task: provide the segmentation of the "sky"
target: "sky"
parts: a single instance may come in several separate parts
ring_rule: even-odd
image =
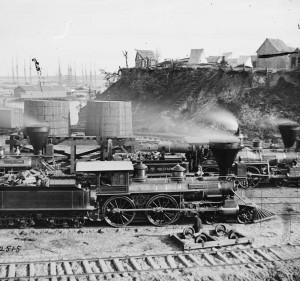
[[[213,55],[219,55],[225,52],[233,52],[235,58],[241,55],[253,55],[266,38],[280,38],[290,47],[300,47],[300,0],[168,0],[0,0],[0,76],[11,74],[12,70],[12,60],[14,65],[18,62],[20,75],[24,73],[24,63],[28,73],[31,58],[37,58],[44,74],[57,75],[59,61],[64,75],[69,64],[76,70],[77,76],[84,69],[115,71],[119,66],[125,67],[125,60],[122,51],[128,51],[129,66],[134,66],[135,49],[150,49],[160,54],[160,61],[169,58],[181,58],[188,57],[192,48],[204,48],[206,56]]]

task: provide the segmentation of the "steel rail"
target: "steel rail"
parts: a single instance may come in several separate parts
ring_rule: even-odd
[[[171,270],[176,270],[184,268],[206,267],[211,268],[215,267],[234,266],[264,266],[269,263],[282,262],[300,259],[300,245],[294,245],[290,244],[288,245],[256,248],[252,247],[219,250],[201,251],[192,251],[186,252],[180,251],[162,254],[142,255],[102,258],[59,260],[38,261],[11,263],[0,263],[0,275],[0,280],[33,280],[46,279],[57,280],[58,277],[70,277],[70,280],[77,280],[74,278],[85,277],[92,281],[97,280],[96,276],[113,274],[117,274],[123,276],[130,274],[145,272]],[[281,254],[274,250],[284,250],[286,248],[298,249],[299,253],[299,257],[295,257],[295,252],[290,252],[290,257],[280,257]],[[74,273],[72,269],[72,261],[80,264],[82,272]],[[35,273],[38,264],[46,265],[47,273]],[[164,258],[164,266],[159,264],[156,258]],[[20,265],[25,265],[28,270],[24,275],[24,266],[20,269]],[[58,273],[58,265],[64,272]],[[98,261],[97,270],[94,269]],[[3,276],[3,272],[6,272],[5,276]],[[91,265],[92,261],[96,264]],[[23,273],[18,272],[18,268],[21,272]],[[243,256],[239,255],[241,252]],[[223,254],[229,254],[230,256]]]

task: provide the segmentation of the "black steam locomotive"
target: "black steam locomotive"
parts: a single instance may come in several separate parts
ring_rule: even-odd
[[[85,219],[96,220],[104,220],[113,227],[122,227],[128,225],[134,220],[137,214],[143,214],[152,225],[163,226],[176,222],[180,214],[189,216],[197,212],[208,223],[212,223],[220,219],[232,219],[241,223],[247,223],[272,217],[272,213],[247,204],[240,204],[234,199],[237,186],[241,180],[245,180],[245,175],[242,163],[236,165],[239,176],[229,177],[228,172],[240,148],[240,143],[222,142],[211,142],[210,147],[220,168],[220,178],[206,178],[199,175],[185,174],[185,168],[179,165],[172,168],[172,176],[164,178],[146,178],[146,166],[140,162],[133,165],[131,161],[77,161],[76,166],[76,176],[51,178],[49,185],[30,185],[18,184],[10,185],[4,184],[0,186],[0,223],[3,227],[16,225],[20,227],[32,226],[39,221],[50,227],[57,226],[70,226],[77,227],[83,225]],[[36,163],[42,162],[46,159],[41,153],[47,143],[49,128],[41,127],[26,128],[35,153],[30,160]]]

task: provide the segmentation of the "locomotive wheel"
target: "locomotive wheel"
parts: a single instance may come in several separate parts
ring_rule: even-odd
[[[116,197],[109,198],[105,203],[103,207],[103,212],[105,221],[110,225],[114,227],[122,227],[126,226],[132,222],[135,216],[136,211],[117,211],[120,209],[134,209],[136,208],[134,203],[130,198],[126,197],[120,197],[116,196]]]
[[[151,224],[155,225],[156,226],[164,226],[176,222],[179,216],[179,212],[177,211],[160,210],[160,208],[172,208],[179,209],[179,208],[178,204],[174,198],[168,195],[157,195],[153,197],[148,201],[146,208],[148,208],[157,209],[154,211],[147,211],[146,214],[147,218]]]
[[[253,174],[259,174],[261,173],[258,168],[257,168],[254,166],[248,166],[247,168],[247,175],[248,187],[250,188],[254,188],[258,186],[260,182],[260,178],[257,176],[250,175]],[[248,173],[249,173],[251,174],[248,175]]]
[[[241,224],[251,223],[250,222],[252,221],[253,217],[253,213],[249,210],[245,208],[243,209],[239,212],[239,213],[237,217],[237,221]]]
[[[206,236],[203,234],[200,235],[195,238],[195,243],[201,243],[203,246],[204,244],[207,240]]]
[[[238,237],[234,230],[233,230],[229,232],[228,238],[231,239],[237,239]]]

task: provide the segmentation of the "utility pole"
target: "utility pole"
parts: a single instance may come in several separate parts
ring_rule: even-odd
[[[31,61],[32,61],[30,57],[30,70],[29,68],[30,74],[30,82],[29,80],[30,84],[31,86],[32,84],[32,74],[31,69],[32,71],[31,65]]]
[[[25,61],[24,59],[24,74],[25,86],[27,82],[26,79],[26,68],[25,64],[26,66]]]
[[[12,57],[12,73],[13,85],[15,83],[15,79],[14,70],[14,62]]]

